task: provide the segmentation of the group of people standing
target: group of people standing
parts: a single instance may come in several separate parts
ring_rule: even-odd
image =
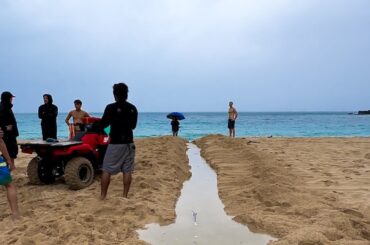
[[[102,130],[109,126],[111,127],[110,134],[110,142],[107,148],[102,167],[101,186],[101,200],[106,198],[111,176],[121,172],[123,173],[123,196],[127,198],[132,179],[132,173],[134,169],[135,147],[133,139],[133,131],[137,126],[138,113],[136,107],[127,101],[128,95],[128,86],[123,83],[118,83],[113,85],[113,94],[116,101],[106,106],[99,126]],[[19,135],[17,124],[12,108],[13,94],[9,92],[4,92],[1,94],[0,111],[0,150],[2,154],[0,158],[0,184],[6,187],[9,204],[14,218],[19,217],[16,188],[12,181],[11,171],[16,169],[14,161],[17,157],[18,151],[17,138]],[[41,120],[42,136],[44,140],[53,139],[57,139],[57,126],[56,119],[58,115],[58,107],[53,104],[53,97],[49,94],[43,94],[44,105],[39,106],[38,115]],[[81,109],[82,103],[80,100],[74,100],[75,110],[70,111],[64,121],[69,125],[71,125],[78,131],[83,131],[81,118],[91,116]],[[229,132],[231,137],[235,137],[235,121],[238,115],[236,110],[230,101],[228,115],[229,113],[228,124]],[[177,136],[179,128],[179,121],[175,119],[171,122],[173,135]],[[72,125],[69,121],[71,117],[74,119]]]
[[[58,107],[53,104],[53,97],[49,94],[44,94],[43,96],[44,104],[39,107],[38,112],[38,116],[41,120],[42,136],[43,140],[52,139],[57,139],[57,125]],[[90,117],[90,115],[86,112],[81,109],[82,105],[82,101],[78,99],[74,101],[75,109],[69,112],[65,120],[66,124],[72,127],[73,132],[83,131],[83,125],[81,120],[85,117]],[[72,116],[73,123],[68,122]]]
[[[123,197],[127,198],[132,178],[132,173],[134,169],[135,147],[133,140],[133,131],[136,127],[138,117],[138,113],[136,107],[127,101],[128,95],[128,86],[123,83],[118,83],[113,85],[113,93],[115,102],[106,106],[99,126],[102,130],[110,125],[111,128],[109,136],[110,142],[107,148],[102,167],[101,186],[101,200],[106,198],[111,176],[123,172]],[[9,204],[14,218],[19,218],[16,188],[12,180],[11,171],[15,169],[14,159],[16,159],[18,152],[17,138],[19,135],[17,124],[12,108],[13,106],[12,101],[14,97],[10,92],[4,92],[1,94],[0,111],[0,151],[2,155],[0,158],[0,184],[6,187]],[[58,107],[53,104],[53,100],[50,94],[43,95],[44,104],[39,107],[38,115],[41,120],[42,136],[44,140],[53,139],[57,139],[57,126],[56,119],[58,115]],[[90,116],[88,113],[81,110],[82,102],[79,100],[74,100],[75,110],[70,111],[65,120],[68,125],[71,117],[74,119],[72,125],[78,131],[83,131],[81,118]]]

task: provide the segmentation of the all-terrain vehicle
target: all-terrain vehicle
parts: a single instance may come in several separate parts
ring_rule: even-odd
[[[100,169],[102,164],[109,139],[108,135],[102,130],[98,126],[100,119],[91,117],[89,118],[83,118],[84,131],[77,134],[72,140],[56,142],[51,142],[54,140],[24,142],[19,144],[21,148],[22,152],[31,154],[36,151],[37,155],[30,161],[27,168],[28,179],[31,184],[51,184],[59,177],[64,176],[65,182],[72,189],[76,190],[84,188],[88,186],[93,182],[96,171]]]

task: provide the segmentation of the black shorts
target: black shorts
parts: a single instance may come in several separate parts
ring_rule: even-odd
[[[233,120],[229,119],[228,122],[228,128],[230,129],[234,129],[235,127],[235,120]]]
[[[14,159],[17,158],[18,152],[18,148],[17,141],[15,137],[4,137],[3,139],[7,148],[8,152],[10,157]]]

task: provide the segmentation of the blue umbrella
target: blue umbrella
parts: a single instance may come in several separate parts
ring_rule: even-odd
[[[178,112],[171,112],[173,113],[169,113],[167,116],[167,118],[171,119],[176,118],[177,120],[181,120],[185,119],[185,118],[183,114]]]

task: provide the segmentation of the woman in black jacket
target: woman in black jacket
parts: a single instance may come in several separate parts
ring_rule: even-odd
[[[43,97],[44,100],[44,104],[39,107],[38,111],[38,115],[41,120],[41,124],[43,140],[45,140],[49,138],[57,139],[57,125],[56,120],[58,113],[58,108],[57,106],[53,104],[53,100],[51,95],[49,94],[44,94]]]

